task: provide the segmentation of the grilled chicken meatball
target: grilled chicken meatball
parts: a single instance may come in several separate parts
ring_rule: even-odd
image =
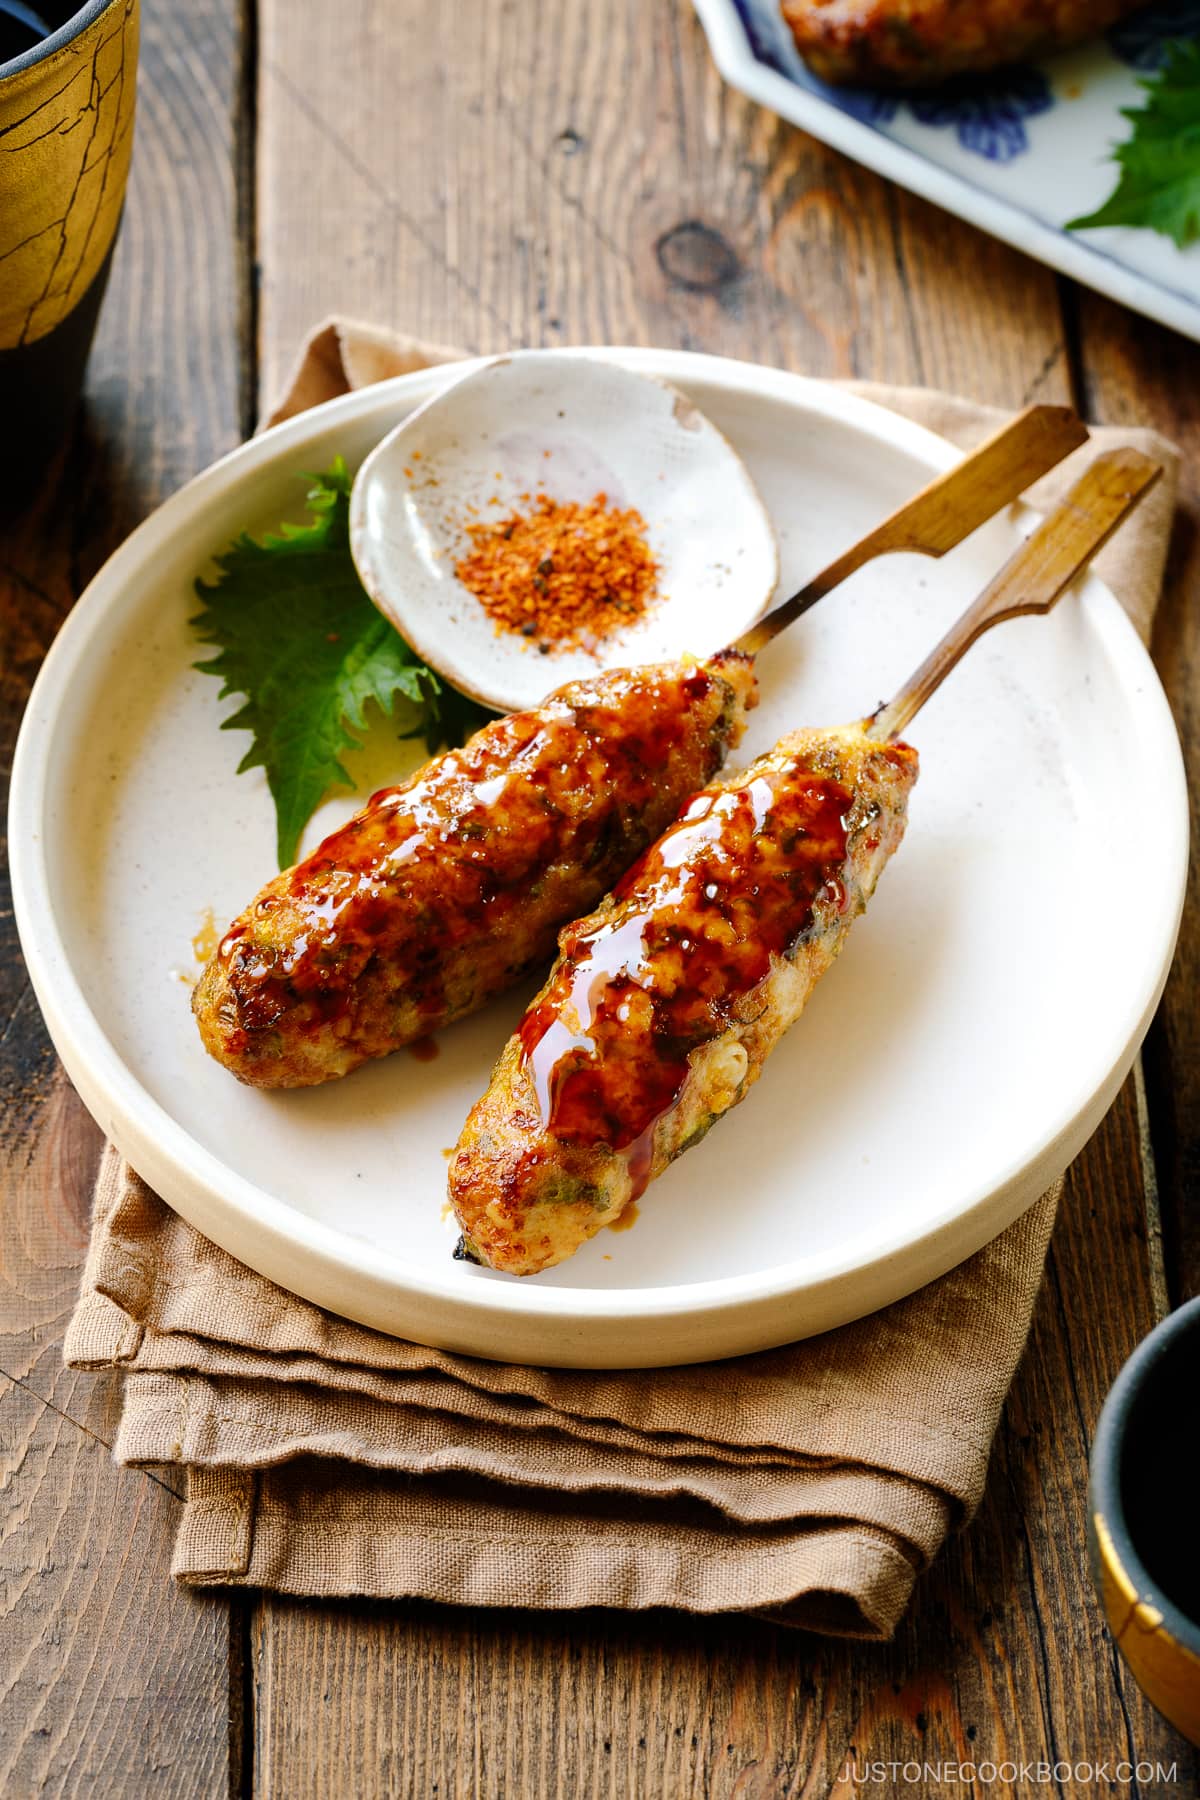
[[[783,0],[782,11],[802,57],[816,75],[827,82],[871,86],[925,87],[935,85],[955,76],[982,72],[1064,48],[1102,32],[1120,18],[1138,9],[1146,0]]]
[[[306,860],[273,879],[232,925],[196,987],[192,1004],[205,1047],[240,1080],[263,1087],[297,1087],[325,1082],[470,1012],[550,957],[562,922],[591,906],[675,815],[683,799],[711,778],[743,732],[745,711],[757,702],[751,659],[730,650],[703,664],[672,664],[610,673],[561,688],[538,709],[495,720],[463,746],[434,760],[403,785],[383,790]]]
[[[903,834],[908,796],[917,775],[917,754],[905,745],[875,742],[860,726],[791,734],[747,769],[700,792],[592,915],[564,928],[552,974],[499,1058],[489,1088],[468,1117],[449,1174],[449,1194],[463,1232],[461,1253],[510,1274],[529,1275],[563,1261],[605,1225],[751,1088],[770,1050],[801,1013],[816,982],[833,961]]]

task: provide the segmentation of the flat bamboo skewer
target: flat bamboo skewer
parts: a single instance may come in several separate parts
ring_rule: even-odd
[[[1088,439],[1087,428],[1069,408],[1045,405],[1030,406],[952,468],[935,479],[736,641],[734,648],[753,656],[814,604],[874,557],[903,550],[940,558]]]
[[[1109,450],[1097,456],[1069,493],[1043,521],[957,621],[889,703],[879,709],[870,722],[869,735],[881,739],[896,739],[982,633],[1004,620],[1026,614],[1047,613],[1163,473],[1162,466],[1134,448]]]

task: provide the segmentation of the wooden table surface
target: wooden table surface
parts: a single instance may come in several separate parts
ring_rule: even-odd
[[[174,1479],[117,1469],[110,1460],[120,1383],[63,1372],[60,1345],[76,1290],[100,1136],[57,1065],[24,975],[9,907],[0,900],[0,1458],[8,1501],[0,1551],[0,1791],[7,1796],[466,1796],[759,1797],[969,1791],[913,1773],[914,1762],[1161,1763],[1123,1789],[1145,1797],[1198,1792],[1197,1755],[1152,1711],[1118,1661],[1089,1588],[1084,1538],[1087,1445],[1101,1401],[1124,1358],[1160,1315],[1200,1286],[1200,1226],[1186,1204],[1200,1164],[1200,909],[1192,901],[1171,983],[1138,1071],[1070,1175],[1029,1346],[998,1433],[985,1505],[924,1580],[894,1642],[881,1648],[820,1639],[742,1620],[603,1613],[561,1616],[181,1593],[166,1572],[178,1502]],[[1183,446],[1185,493],[1154,650],[1193,763],[1200,752],[1197,472],[1200,467],[1200,347],[1120,309],[864,171],[721,86],[687,0],[457,0],[341,0],[338,5],[147,0],[133,181],[80,428],[59,474],[21,528],[0,541],[0,711],[6,763],[30,683],[66,611],[105,556],[154,505],[250,430],[310,324],[337,309],[477,350],[593,342],[679,346],[760,360],[809,373],[940,385],[1012,408],[1033,400],[1070,401],[1093,420],[1151,422]],[[1098,1783],[1061,1771],[1053,1780],[970,1785],[969,1792],[1093,1794]],[[1137,853],[1126,894],[1112,895],[1114,930],[1137,930]],[[911,1765],[861,1785],[843,1776],[872,1762]]]

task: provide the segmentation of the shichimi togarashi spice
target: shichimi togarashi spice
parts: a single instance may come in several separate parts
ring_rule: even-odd
[[[637,510],[610,508],[606,493],[599,492],[588,503],[560,502],[545,494],[536,495],[528,512],[515,512],[497,522],[471,522],[464,527],[472,548],[455,562],[455,575],[481,603],[498,627],[537,640],[539,650],[586,645],[642,615],[657,597],[658,565],[646,541],[646,522]]]

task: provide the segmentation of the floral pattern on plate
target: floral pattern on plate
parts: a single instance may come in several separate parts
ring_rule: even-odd
[[[1029,148],[1024,120],[1049,109],[1055,102],[1048,81],[1037,69],[1019,68],[985,84],[976,81],[951,84],[932,93],[899,94],[852,89],[836,89],[819,84],[832,103],[865,123],[891,124],[906,103],[919,123],[939,128],[953,128],[962,147],[991,161],[1006,162]]]
[[[993,163],[1007,164],[1031,147],[1025,121],[1050,110],[1057,103],[1050,77],[1039,67],[1019,66],[985,77],[948,83],[932,91],[895,92],[831,86],[817,79],[798,62],[782,20],[767,15],[773,0],[733,0],[756,58],[792,80],[800,79],[841,111],[866,124],[885,127],[896,122],[905,107],[922,126],[953,130],[960,147]],[[1131,66],[1148,72],[1161,66],[1167,44],[1173,39],[1200,33],[1200,0],[1161,0],[1110,30],[1107,40],[1114,53]]]

